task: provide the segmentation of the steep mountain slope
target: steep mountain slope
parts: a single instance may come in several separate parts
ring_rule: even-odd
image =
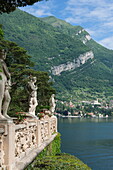
[[[33,57],[32,59],[36,64],[35,69],[39,70],[48,71],[55,83],[55,86],[59,94],[59,98],[78,100],[89,99],[93,99],[96,97],[104,97],[113,95],[113,72],[112,68],[113,62],[113,51],[105,48],[98,44],[93,40],[92,40],[90,36],[82,27],[78,26],[73,26],[66,22],[55,18],[56,17],[37,18],[25,12],[18,10],[14,12],[9,14],[4,14],[0,16],[0,24],[2,24],[5,32],[5,38],[8,40],[14,41],[27,50],[29,54]]]
[[[113,50],[110,50],[102,46],[96,42],[91,38],[90,34],[81,27],[79,26],[73,26],[70,24],[62,20],[56,18],[52,16],[48,17],[42,18],[40,19],[45,22],[50,24],[51,25],[55,28],[56,28],[61,32],[69,35],[74,39],[78,39],[80,40],[94,52],[95,58],[102,62],[106,65],[111,68],[113,64]]]
[[[82,27],[78,26],[73,26],[70,24],[62,20],[56,18],[52,16],[49,17],[41,18],[44,22],[48,23],[59,30],[59,31],[68,35],[74,39],[78,39],[80,40],[88,47],[93,51],[94,55],[94,60],[88,64],[88,63],[81,68],[75,71],[71,71],[73,72],[67,74],[70,78],[70,80],[73,80],[71,86],[72,93],[77,99],[80,95],[81,93],[81,98],[87,98],[87,96],[91,97],[92,99],[94,93],[95,94],[94,96],[98,97],[98,94],[103,96],[104,93],[105,97],[110,96],[112,96],[113,84],[113,50],[110,50],[102,46],[93,40],[88,32],[83,29]],[[77,92],[78,90],[78,93],[75,93]],[[79,96],[78,94],[79,92]]]
[[[80,40],[73,40],[70,36],[62,34],[56,29],[37,18],[25,12],[18,10],[16,10],[16,11],[10,14],[5,14],[0,16],[0,23],[1,25],[2,23],[5,34],[6,39],[17,42],[20,46],[22,46],[28,50],[29,54],[33,56],[33,60],[35,61],[37,66],[36,69],[44,70],[46,71],[51,68],[52,65],[57,64],[57,65],[64,62],[65,58],[65,62],[74,59],[72,58],[76,58],[81,54],[91,50],[88,48],[80,42]]]

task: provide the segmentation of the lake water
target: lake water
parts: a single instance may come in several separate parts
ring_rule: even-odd
[[[76,118],[59,118],[58,121],[58,129],[61,134],[61,138],[62,142],[61,148],[62,152],[70,153],[70,154],[74,155],[80,159],[90,167],[94,170],[113,170],[113,119],[106,119],[102,118],[100,119],[92,118],[94,119]]]

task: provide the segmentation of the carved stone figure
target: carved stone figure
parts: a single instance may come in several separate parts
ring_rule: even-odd
[[[54,113],[56,104],[55,103],[55,98],[54,100],[55,95],[53,94],[52,94],[50,99],[49,102],[50,106],[50,110],[52,114]]]
[[[34,77],[30,76],[30,81],[28,83],[29,97],[29,113],[34,116],[35,116],[36,105],[37,106],[38,105],[37,98],[37,86],[35,84],[37,79],[35,78],[37,77]]]
[[[4,61],[6,58],[6,53],[4,49],[0,50],[0,119],[3,118],[10,118],[7,114],[7,112],[11,98],[9,92],[9,90],[11,86],[11,76],[9,72],[5,62]]]

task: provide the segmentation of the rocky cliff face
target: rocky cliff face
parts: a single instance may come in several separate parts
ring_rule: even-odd
[[[86,30],[82,29],[81,30],[80,29],[78,33],[75,34],[78,35],[85,31]]]
[[[90,52],[87,52],[83,54],[81,54],[78,58],[73,60],[72,62],[68,62],[64,64],[61,64],[57,66],[51,67],[51,71],[53,75],[60,75],[63,71],[67,71],[74,70],[74,69],[79,67],[84,64],[90,59],[93,59],[94,57],[94,55],[92,51],[88,51]]]
[[[80,37],[80,39],[85,44],[92,39],[91,36],[89,34],[84,35],[84,32],[87,32],[84,29],[80,30],[78,33],[76,33],[76,36],[81,36],[82,35],[82,37]],[[82,34],[83,34],[83,35]]]
[[[82,42],[85,44],[90,40],[92,39],[90,35],[86,35],[84,38],[84,40]]]

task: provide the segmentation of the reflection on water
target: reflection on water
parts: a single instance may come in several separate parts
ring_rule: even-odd
[[[58,122],[59,132],[61,133],[62,145],[61,150],[62,148],[62,152],[66,152],[72,154],[76,156],[82,160],[89,165],[92,169],[97,170],[112,170],[113,168],[113,119],[99,119],[93,118],[89,119],[83,118],[59,118]]]
[[[96,123],[101,122],[113,122],[113,118],[74,118],[66,117],[68,118],[65,117],[63,118],[59,118],[59,121],[62,122],[74,123],[79,122],[98,122]]]

